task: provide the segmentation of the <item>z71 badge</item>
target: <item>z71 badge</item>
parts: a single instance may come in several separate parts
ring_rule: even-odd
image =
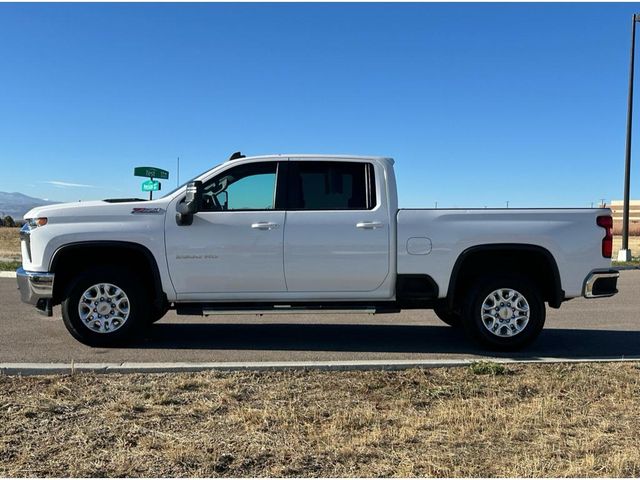
[[[163,213],[164,210],[161,208],[133,208],[131,212],[133,214],[158,214]]]

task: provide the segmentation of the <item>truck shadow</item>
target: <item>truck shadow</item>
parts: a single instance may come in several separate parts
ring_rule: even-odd
[[[521,352],[501,353],[482,350],[466,338],[461,330],[443,326],[328,324],[210,324],[160,323],[152,326],[144,339],[132,344],[129,348],[160,349],[238,350],[348,352],[403,353],[443,353],[474,354],[494,357],[525,358],[554,357],[579,358],[612,357],[640,357],[640,331],[568,329],[545,329],[534,344]]]

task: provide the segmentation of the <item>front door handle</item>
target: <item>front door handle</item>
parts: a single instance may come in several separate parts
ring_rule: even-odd
[[[360,222],[356,224],[356,228],[363,229],[375,229],[383,227],[383,224],[380,222],[374,221],[372,222]]]
[[[275,223],[269,222],[259,222],[251,224],[251,228],[261,230],[271,230],[279,227],[279,225]]]

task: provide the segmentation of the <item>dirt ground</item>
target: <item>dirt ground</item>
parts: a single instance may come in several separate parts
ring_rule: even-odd
[[[619,363],[548,366],[502,366],[477,365],[472,368],[413,370],[398,372],[305,372],[96,375],[83,374],[40,377],[0,377],[0,476],[154,477],[177,476],[325,476],[567,477],[640,477],[640,365]]]

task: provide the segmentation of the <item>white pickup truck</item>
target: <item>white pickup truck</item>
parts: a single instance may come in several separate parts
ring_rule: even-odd
[[[411,309],[433,309],[446,324],[462,327],[472,338],[493,349],[517,349],[533,341],[545,323],[545,302],[554,309],[573,297],[601,297],[615,295],[618,273],[611,268],[612,221],[609,209],[398,209],[392,158],[312,155],[281,155],[250,157],[234,154],[231,159],[157,200],[119,199],[37,207],[26,214],[27,222],[21,232],[22,266],[16,274],[22,299],[50,316],[54,305],[61,304],[63,320],[70,333],[81,342],[98,347],[126,342],[173,308],[178,314],[293,313],[356,312],[383,313]]]

